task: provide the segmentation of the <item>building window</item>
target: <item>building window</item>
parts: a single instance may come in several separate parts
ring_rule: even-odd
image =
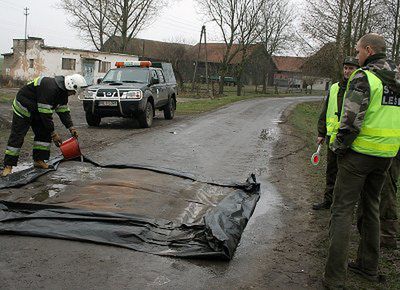
[[[100,73],[104,73],[108,71],[111,67],[111,62],[101,61],[99,64],[99,68],[98,72]]]
[[[34,68],[34,59],[29,59],[29,68]]]
[[[74,59],[66,58],[62,58],[62,69],[65,70],[75,70],[76,60]]]

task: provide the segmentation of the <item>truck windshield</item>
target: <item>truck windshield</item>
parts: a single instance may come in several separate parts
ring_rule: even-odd
[[[149,69],[145,68],[133,67],[128,67],[126,68],[118,68],[109,70],[102,80],[103,83],[119,83],[128,82],[135,83],[135,82],[142,83],[147,83],[148,79]]]

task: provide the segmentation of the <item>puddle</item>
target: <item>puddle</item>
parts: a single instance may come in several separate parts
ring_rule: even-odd
[[[68,184],[74,181],[87,180],[99,180],[101,179],[100,175],[104,169],[99,167],[92,166],[85,163],[77,162],[71,166],[60,166],[57,171],[53,172],[50,177],[51,180],[57,181],[57,183]]]
[[[45,200],[49,197],[49,194],[47,190],[44,191],[39,193],[38,193],[33,196],[29,198],[29,201],[32,201],[41,202]]]
[[[161,286],[167,284],[172,281],[167,277],[165,276],[158,276],[153,282],[148,285],[155,286]]]
[[[52,184],[50,188],[44,190],[32,196],[29,200],[32,201],[38,202],[42,202],[47,199],[53,197],[64,189],[67,185],[65,184]]]
[[[270,182],[264,180],[260,183],[261,185],[261,195],[254,212],[249,222],[253,222],[260,216],[267,215],[272,217],[276,215],[270,213],[276,211],[276,207],[283,204],[282,198],[281,198],[276,189]]]

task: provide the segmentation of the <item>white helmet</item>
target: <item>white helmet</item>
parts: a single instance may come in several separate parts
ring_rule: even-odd
[[[74,91],[78,92],[79,90],[88,86],[85,79],[82,75],[78,74],[75,74],[71,75],[65,76],[64,83],[65,81],[65,86],[67,90]]]

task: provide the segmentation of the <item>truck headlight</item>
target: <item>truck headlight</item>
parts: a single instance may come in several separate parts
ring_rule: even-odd
[[[96,93],[95,91],[84,91],[83,94],[84,98],[87,99],[93,99],[95,97]]]
[[[143,95],[142,91],[140,90],[134,90],[136,91],[131,91],[125,92],[122,94],[122,98],[131,99],[135,99],[139,100],[142,99]]]

